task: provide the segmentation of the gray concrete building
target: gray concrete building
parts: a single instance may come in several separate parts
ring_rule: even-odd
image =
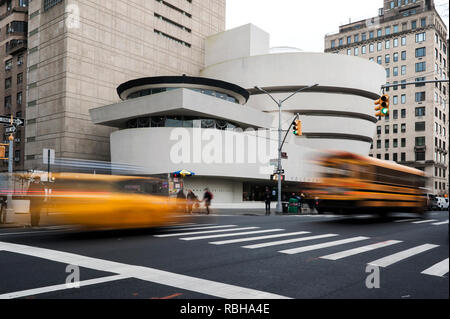
[[[448,127],[449,119],[448,96],[448,83],[402,85],[402,83],[429,80],[448,80],[448,51],[447,28],[435,8],[433,0],[399,0],[394,1],[384,0],[384,6],[379,11],[378,16],[340,26],[338,33],[325,35],[325,52],[357,56],[364,59],[368,59],[383,66],[386,71],[387,83],[399,85],[385,90],[390,97],[390,115],[380,119],[377,124],[377,129],[370,155],[376,158],[393,161],[423,170],[431,177],[428,187],[430,193],[441,195],[448,194]]]
[[[114,129],[92,124],[88,109],[119,102],[116,89],[120,84],[135,78],[160,75],[197,75],[204,66],[204,38],[225,30],[225,0],[196,1],[190,0],[120,0],[96,2],[85,0],[34,0],[29,4],[28,51],[28,87],[26,125],[26,169],[40,169],[42,165],[42,153],[44,148],[55,149],[57,158],[70,158],[96,160],[110,160],[110,134]]]
[[[0,60],[2,64],[0,68],[0,100],[2,104],[0,106],[0,115],[10,117],[11,115],[15,118],[24,118],[26,110],[26,93],[27,51],[28,0],[1,0],[0,5]],[[14,137],[12,158],[14,171],[24,171],[25,127],[19,127]],[[0,125],[0,141],[4,144],[9,144],[9,134],[6,134],[6,128],[10,125]],[[8,161],[3,159],[0,163],[0,172],[8,171]],[[10,156],[8,146],[6,149],[6,157]]]

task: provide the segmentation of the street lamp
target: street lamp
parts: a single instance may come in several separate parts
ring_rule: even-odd
[[[281,194],[281,186],[282,166],[281,162],[282,148],[282,127],[281,112],[282,104],[287,100],[294,96],[296,94],[302,91],[313,88],[320,84],[314,84],[314,85],[306,87],[299,89],[290,95],[286,98],[282,100],[278,100],[273,97],[270,93],[263,89],[257,86],[254,87],[259,91],[268,95],[278,106],[279,123],[278,132],[278,163],[277,167],[278,183],[278,198],[277,202],[276,213],[282,213]]]

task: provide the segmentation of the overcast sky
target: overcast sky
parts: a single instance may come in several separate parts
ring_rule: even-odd
[[[299,48],[305,51],[324,52],[324,38],[325,34],[338,32],[340,25],[360,20],[377,16],[378,10],[383,4],[383,0],[317,0],[313,1],[307,0],[227,0],[227,15],[226,28],[229,29],[250,23],[255,25],[269,33],[271,37],[271,47],[282,46],[290,46]],[[441,15],[445,15],[444,21],[448,20],[448,0],[435,0],[437,8]]]

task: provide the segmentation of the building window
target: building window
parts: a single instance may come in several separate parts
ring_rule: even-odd
[[[398,76],[398,67],[394,67],[393,70],[393,76]]]
[[[425,137],[416,137],[415,140],[415,146],[420,147],[427,145],[425,143]]]
[[[389,154],[385,154],[385,160],[388,161],[389,159]]]
[[[426,18],[423,18],[419,21],[421,21],[421,28],[425,28],[426,26]]]
[[[377,149],[381,149],[381,140],[377,140]]]
[[[385,134],[389,134],[390,128],[389,124],[388,126],[387,124],[385,127]]]
[[[393,147],[396,148],[398,147],[398,139],[394,139],[393,142]]]
[[[23,83],[23,73],[18,73],[17,76],[17,84],[19,84]]]
[[[416,78],[415,81],[416,82],[421,82],[426,81],[426,77],[418,77],[420,78]],[[426,85],[423,83],[419,84],[415,84],[415,87],[421,87]]]
[[[362,33],[361,37],[363,38],[360,40],[365,41],[367,40],[367,38],[366,33]]]
[[[374,52],[374,44],[370,44],[369,47],[369,52],[372,53]]]
[[[5,80],[5,89],[7,89],[11,88],[12,84],[12,78],[10,77],[6,79]]]
[[[404,46],[406,45],[407,41],[405,36],[403,37],[401,37],[401,45]]]
[[[347,44],[351,44],[351,36],[348,36],[347,39]]]
[[[381,51],[382,49],[382,44],[383,43],[379,42],[377,44],[377,51]]]
[[[406,96],[407,95],[403,94],[401,96],[401,104],[406,104]]]
[[[425,107],[416,107],[415,110],[415,115],[418,116],[425,116]]]
[[[385,69],[386,73],[386,77],[389,78],[390,76],[390,68],[387,68]]]
[[[401,147],[406,147],[406,138],[402,138],[401,141]]]
[[[401,124],[401,132],[404,133],[406,132],[406,124]]]
[[[20,105],[18,106],[22,105],[23,99],[23,94],[22,92],[18,92],[17,94],[17,98],[16,102],[17,100],[17,105]]]
[[[426,56],[426,47],[420,47],[422,48],[417,48],[415,51],[415,55],[418,59],[418,57],[422,57]]]
[[[416,161],[424,161],[425,159],[425,152],[423,151],[418,151],[416,152],[415,153]]]
[[[4,107],[6,108],[10,108],[12,105],[12,97],[10,96],[6,96],[4,99]]]
[[[415,20],[413,21],[411,21],[411,29],[414,30],[417,28],[417,21]]]
[[[377,63],[381,65],[382,63],[382,58],[383,57],[379,56],[377,58]]]
[[[386,27],[385,30],[385,35],[390,35],[391,33],[391,28],[390,27]]]
[[[424,122],[416,122],[415,125],[415,131],[425,131],[425,127],[426,123]]]
[[[398,133],[398,124],[394,124],[393,127],[393,131],[394,135],[396,133]]]
[[[362,54],[366,54],[366,46],[364,46],[366,45],[362,46],[361,51]]]
[[[420,33],[416,34],[416,43],[418,43],[422,42],[426,40],[426,33],[424,32],[422,33]]]
[[[359,48],[357,47],[355,48],[354,49],[354,55],[357,56],[359,55]]]
[[[406,109],[401,109],[401,118],[406,118]]]
[[[396,162],[398,161],[398,155],[399,154],[395,153],[393,155],[393,161]]]
[[[339,41],[339,46],[342,46],[343,44],[343,38],[340,38]]]
[[[425,101],[426,97],[426,92],[416,92],[415,95],[415,102],[421,102]]]
[[[350,56],[351,54],[351,49],[347,49],[347,55]]]
[[[354,42],[359,42],[359,35],[354,35]]]
[[[393,97],[393,103],[394,105],[398,105],[398,96],[396,95],[394,96]]]
[[[401,153],[401,162],[406,162],[406,153]]]
[[[393,113],[393,119],[398,119],[398,110],[394,110]]]
[[[335,48],[335,40],[331,40],[331,48]]]
[[[385,149],[389,149],[389,143],[390,145],[389,139],[386,139],[385,142]]]
[[[398,38],[394,38],[396,39],[393,39],[393,47],[398,47]]]
[[[420,63],[416,63],[415,67],[415,71],[418,72],[422,72],[426,71],[426,62],[418,62]]]
[[[385,43],[385,49],[390,49],[390,40],[386,40]]]
[[[57,4],[62,2],[64,0],[44,0],[44,11],[46,11],[57,5]]]
[[[381,133],[381,126],[377,126],[377,135],[380,135]]]
[[[406,60],[407,56],[406,51],[402,51],[401,54],[401,60]]]
[[[385,62],[386,64],[390,63],[390,54],[386,54],[385,57]]]
[[[382,35],[382,29],[378,29],[377,32],[377,37],[381,37]]]
[[[393,62],[398,62],[398,52],[395,52],[393,55]]]

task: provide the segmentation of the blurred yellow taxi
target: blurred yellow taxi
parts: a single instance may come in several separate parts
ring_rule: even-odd
[[[69,173],[68,173],[53,173],[52,182],[45,185],[52,190],[43,206],[47,208],[47,213],[53,223],[58,224],[73,224],[83,226],[87,228],[132,228],[162,226],[181,221],[180,214],[184,214],[184,205],[178,201],[171,199],[166,195],[167,191],[163,186],[164,181],[160,179],[147,177]]]

